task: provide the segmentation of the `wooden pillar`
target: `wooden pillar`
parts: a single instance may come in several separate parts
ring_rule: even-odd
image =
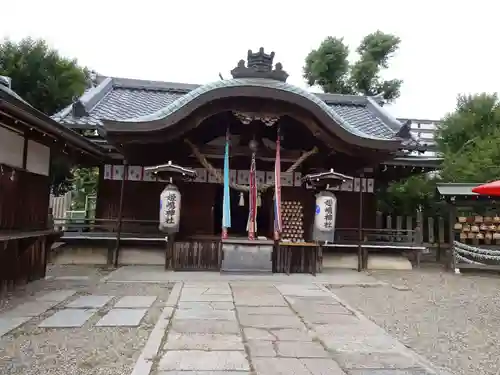
[[[119,204],[119,208],[117,222],[117,230],[115,247],[114,252],[114,267],[118,267],[119,254],[121,234],[122,224],[123,208],[123,204],[125,184],[126,179],[128,175],[128,163],[124,159],[123,164],[124,167],[121,184]]]
[[[358,233],[358,273],[363,269],[363,267],[367,266],[367,260],[364,259],[363,252],[362,244],[363,240],[363,229],[362,231],[363,225],[363,185],[361,182],[365,174],[361,174],[360,177],[359,201],[359,210]]]
[[[449,257],[449,261],[447,261],[447,267],[451,267],[452,271],[454,271],[456,267],[456,261],[454,247],[454,224],[456,220],[456,207],[454,203],[455,202],[448,202],[449,212],[449,226],[448,230],[449,236],[449,249],[450,253]]]

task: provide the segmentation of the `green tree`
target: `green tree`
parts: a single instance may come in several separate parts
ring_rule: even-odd
[[[310,52],[306,58],[304,69],[304,77],[309,85],[318,85],[327,93],[354,94],[375,96],[380,94],[389,102],[399,98],[402,81],[398,79],[387,80],[381,79],[381,71],[389,67],[389,60],[399,47],[400,39],[393,35],[384,33],[379,30],[364,37],[356,51],[360,58],[352,64],[349,61],[349,48],[344,42],[343,38],[329,36],[320,44],[319,48]]]
[[[86,198],[88,196],[97,195],[97,186],[96,182],[98,179],[98,168],[76,168],[72,171],[74,176],[73,181],[74,196],[73,205],[73,209],[77,210],[81,210],[85,208]]]
[[[86,68],[80,67],[75,59],[69,59],[62,56],[55,50],[49,47],[44,40],[39,39],[26,38],[17,43],[7,39],[0,43],[0,75],[7,76],[12,79],[12,89],[34,107],[46,114],[51,115],[72,103],[75,98],[81,95],[91,82],[92,72]],[[69,161],[60,156],[53,159],[51,169],[52,192],[56,194],[63,193],[72,187],[74,181]]]
[[[452,182],[479,183],[500,179],[500,124],[500,104],[496,94],[481,93],[473,95],[458,95],[456,109],[444,117],[436,132],[436,140],[439,152],[444,159],[438,177],[430,178],[425,175],[415,176],[403,181],[397,181],[390,184],[387,189],[379,195],[379,204],[384,210],[400,212],[402,214],[407,214],[420,207],[431,213],[441,213],[442,206],[435,196],[435,188],[436,182]]]
[[[480,183],[500,178],[500,119],[500,104],[496,94],[481,93],[473,95],[460,95],[457,100],[457,105],[455,111],[445,116],[437,129],[436,138],[439,150],[443,156],[443,162],[441,176],[444,182],[476,182]]]
[[[378,204],[378,209],[387,213],[392,213],[400,215],[413,215],[419,209],[423,211],[426,215],[437,215],[443,212],[444,207],[436,198],[436,183],[441,180],[435,176],[424,174],[418,174],[401,181],[394,181],[389,184],[386,189],[377,192]]]

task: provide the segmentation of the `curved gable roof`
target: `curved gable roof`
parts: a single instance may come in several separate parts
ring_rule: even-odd
[[[218,90],[229,88],[241,88],[250,87],[266,89],[271,89],[272,91],[288,93],[290,99],[300,97],[309,101],[315,105],[317,109],[323,111],[330,119],[334,121],[345,130],[353,134],[363,138],[377,139],[380,137],[369,135],[351,124],[348,118],[341,116],[333,106],[329,106],[317,96],[297,86],[290,85],[284,82],[269,79],[253,78],[243,78],[239,79],[221,80],[201,86],[193,90],[169,104],[163,108],[150,114],[124,120],[123,122],[145,123],[158,121],[164,119],[187,106],[198,98],[209,93],[214,93]],[[382,124],[388,131],[387,135],[391,138],[398,132],[383,123]],[[260,91],[260,96],[265,95],[264,91]],[[272,99],[274,97],[273,92],[269,92]],[[235,97],[239,92],[235,90]]]
[[[393,149],[398,147],[401,143],[396,130],[383,122],[381,125],[385,127],[383,137],[372,135],[352,125],[347,116],[341,116],[334,107],[329,106],[317,96],[301,88],[277,80],[258,78],[242,78],[238,79],[222,80],[198,87],[159,110],[147,115],[126,119],[122,121],[103,120],[106,131],[126,133],[141,131],[158,131],[163,130],[177,123],[189,115],[195,110],[214,100],[236,97],[248,97],[278,100],[299,106],[313,114],[326,129],[349,143],[372,148]],[[374,105],[368,98],[364,98],[368,104]],[[134,123],[134,126],[127,126],[126,123]]]
[[[203,86],[191,84],[138,80],[121,78],[99,77],[99,85],[85,93],[74,105],[70,106],[53,116],[55,120],[72,128],[100,128],[105,123],[113,123],[115,130],[126,131],[132,128],[132,123],[162,120],[162,116],[168,116],[173,114],[202,96],[217,90],[229,90],[245,88],[251,91],[261,89],[291,97],[299,97],[303,103],[307,102],[328,117],[328,121],[335,124],[340,131],[365,140],[384,141],[394,145],[402,140],[398,136],[403,124],[385,111],[381,104],[381,98],[350,95],[315,93],[307,91],[299,87],[275,80],[254,78],[222,80]]]

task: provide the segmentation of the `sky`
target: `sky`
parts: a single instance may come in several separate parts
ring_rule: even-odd
[[[399,99],[387,108],[395,117],[438,120],[455,107],[456,97],[459,93],[498,92],[500,85],[498,43],[500,5],[494,0],[459,1],[343,0],[275,1],[183,0],[143,0],[139,1],[91,0],[76,2],[53,0],[0,0],[0,40],[6,37],[16,40],[26,37],[43,38],[63,55],[77,59],[80,64],[95,70],[102,75],[152,80],[202,84],[218,80],[220,72],[225,79],[240,59],[246,59],[247,49],[257,50],[262,46],[267,52],[276,51],[275,62],[281,62],[290,76],[287,82],[306,88],[302,73],[305,56],[328,36],[343,37],[353,51],[365,35],[378,30],[399,36],[402,41],[400,49],[394,56],[388,69],[383,74],[384,78],[398,78],[404,81]]]

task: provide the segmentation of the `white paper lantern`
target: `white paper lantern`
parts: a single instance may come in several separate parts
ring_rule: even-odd
[[[334,194],[328,191],[323,191],[318,194],[316,198],[316,203],[315,218],[314,222],[315,226],[319,231],[324,232],[333,232],[335,228],[336,208],[337,204],[337,200]]]
[[[179,229],[180,215],[181,199],[181,195],[178,189],[175,185],[169,184],[165,188],[162,192],[160,198],[159,229],[164,232],[169,233],[176,233]]]

